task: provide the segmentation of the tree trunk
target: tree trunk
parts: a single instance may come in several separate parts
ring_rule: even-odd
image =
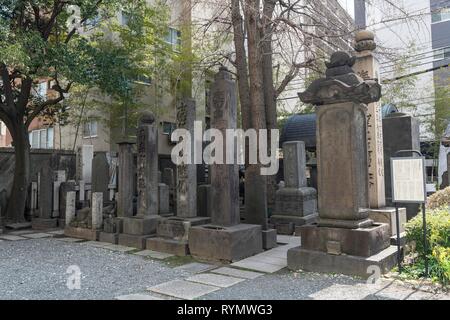
[[[259,0],[248,0],[246,3],[245,14],[247,26],[248,42],[248,58],[250,90],[250,108],[252,129],[253,127],[259,134],[259,130],[266,129],[266,120],[264,98],[263,87],[262,58],[260,45],[260,33],[258,27],[260,21],[259,14]],[[249,165],[246,171],[245,202],[246,218],[246,222],[250,224],[257,224],[262,226],[263,230],[267,230],[268,225],[267,216],[267,181],[266,176],[261,175],[260,171],[261,167],[261,163]],[[258,142],[258,152],[260,145],[261,141]]]
[[[13,141],[13,145],[15,153],[15,162],[14,179],[12,188],[8,203],[6,214],[6,218],[7,222],[16,223],[25,221],[25,208],[28,192],[28,186],[30,178],[30,147],[27,129],[23,123],[17,123],[10,131]]]

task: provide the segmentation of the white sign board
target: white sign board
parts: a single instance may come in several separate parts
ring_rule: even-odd
[[[392,201],[395,203],[422,203],[426,202],[426,195],[425,164],[424,158],[391,158],[392,182]]]

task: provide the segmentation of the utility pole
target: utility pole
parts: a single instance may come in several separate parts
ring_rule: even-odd
[[[367,27],[366,14],[366,0],[356,0],[354,1],[355,15],[355,22],[358,29],[364,29]]]

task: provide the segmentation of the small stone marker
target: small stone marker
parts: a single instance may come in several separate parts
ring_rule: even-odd
[[[102,229],[103,225],[103,199],[104,193],[100,192],[94,192],[92,195],[92,204],[91,208],[92,212],[92,229],[97,230],[95,229],[99,230]]]
[[[76,192],[72,191],[69,192],[67,192],[66,199],[65,223],[68,227],[76,215]]]

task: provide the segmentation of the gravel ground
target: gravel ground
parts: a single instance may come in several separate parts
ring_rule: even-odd
[[[6,241],[0,242],[0,299],[112,299],[118,296],[144,291],[148,287],[177,278],[181,278],[191,275],[187,272],[173,269],[164,263],[129,254],[109,251],[104,249],[96,248],[80,243],[67,243],[49,239],[10,242]],[[71,265],[79,265],[82,275],[81,290],[69,290],[66,284],[69,276],[66,272]]]
[[[174,269],[163,262],[145,259],[138,256],[92,247],[82,243],[68,243],[51,239],[8,242],[0,242],[0,299],[112,299],[118,296],[137,293],[144,293],[146,288],[172,280],[186,278],[192,273],[179,269]],[[316,274],[312,273],[294,273],[284,270],[275,274],[262,276],[256,279],[243,282],[231,287],[206,295],[201,299],[260,299],[269,300],[284,299],[288,300],[299,299],[449,299],[449,295],[437,294],[414,290],[406,286],[397,284],[390,280],[384,280],[379,285],[366,285],[363,281],[344,276]],[[68,275],[67,268],[73,265],[79,266],[82,273],[81,290],[69,290],[66,285]]]

